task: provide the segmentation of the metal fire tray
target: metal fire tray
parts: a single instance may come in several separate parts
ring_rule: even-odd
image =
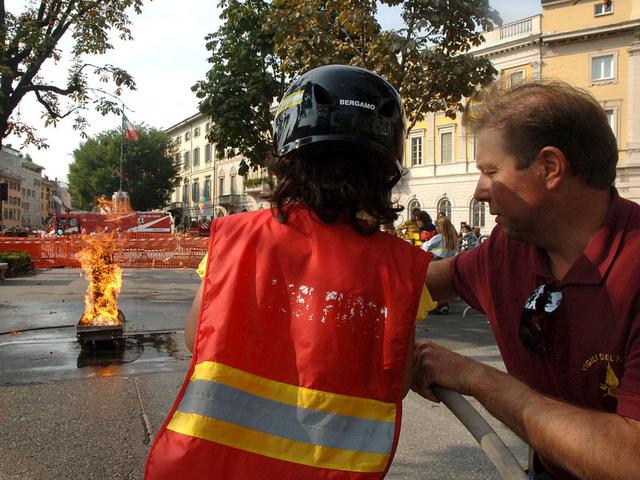
[[[111,350],[121,348],[124,343],[124,329],[123,325],[125,318],[120,310],[118,316],[122,323],[118,325],[81,325],[79,322],[76,327],[77,340],[83,348]]]

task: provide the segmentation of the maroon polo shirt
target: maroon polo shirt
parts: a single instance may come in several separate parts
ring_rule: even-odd
[[[555,282],[563,292],[563,302],[553,315],[544,321],[544,330],[549,352],[542,354],[530,354],[519,341],[519,323],[524,303],[536,286],[554,281],[546,251],[523,242],[507,239],[500,226],[495,227],[489,240],[478,247],[455,258],[452,270],[454,285],[459,295],[469,304],[487,315],[508,372],[540,392],[586,407],[617,413],[640,421],[640,206],[619,196],[613,188],[612,201],[603,224],[561,282]]]

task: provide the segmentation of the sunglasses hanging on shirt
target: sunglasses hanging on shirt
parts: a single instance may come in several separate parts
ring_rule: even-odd
[[[544,336],[544,326],[546,319],[554,313],[559,307],[562,301],[563,297],[562,291],[556,286],[552,284],[543,284],[536,288],[525,302],[520,321],[519,328],[519,337],[523,345],[529,352],[537,354],[545,353],[547,350],[547,345]]]

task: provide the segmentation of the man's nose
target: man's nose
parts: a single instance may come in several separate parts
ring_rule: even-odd
[[[490,193],[489,186],[489,179],[485,177],[482,173],[478,181],[474,193],[474,197],[476,201],[483,202],[489,202],[490,198],[489,191]]]

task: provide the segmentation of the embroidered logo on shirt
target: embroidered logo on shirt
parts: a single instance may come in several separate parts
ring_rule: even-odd
[[[617,397],[617,390],[620,382],[613,369],[610,362],[607,362],[607,368],[605,382],[600,384],[600,389],[605,391],[604,397],[605,396]]]
[[[623,355],[619,354],[603,353],[595,354],[590,356],[583,362],[581,366],[581,370],[586,372],[594,365],[601,361],[606,361],[609,363],[620,363],[624,361]]]

